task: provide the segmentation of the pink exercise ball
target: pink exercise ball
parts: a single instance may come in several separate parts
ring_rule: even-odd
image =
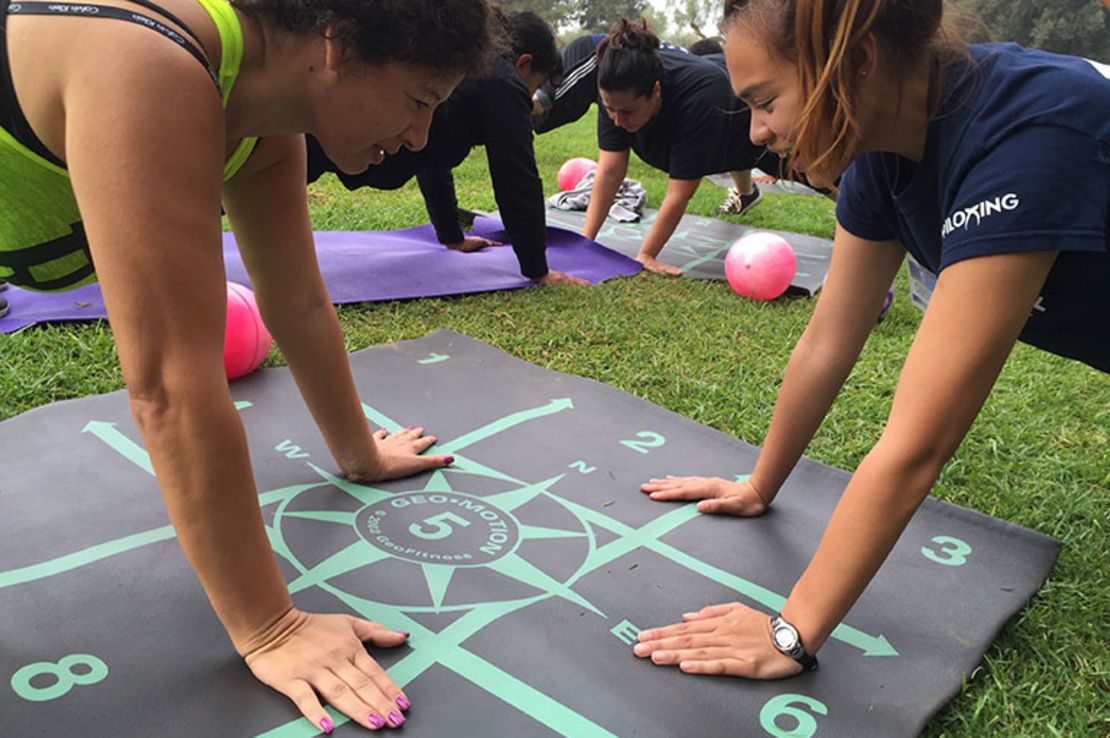
[[[227,316],[223,357],[226,376],[230,381],[251,373],[259,367],[268,354],[272,345],[272,338],[261,317],[253,291],[247,287],[231,282],[227,282]]]
[[[586,174],[599,168],[597,162],[585,157],[576,157],[567,160],[559,169],[557,178],[559,188],[563,191],[568,191],[574,189]]]
[[[763,300],[772,300],[783,294],[789,286],[796,273],[796,259],[793,249],[785,239],[775,234],[764,232],[754,232],[741,237],[730,248],[725,259],[725,272],[728,283],[736,293],[742,296]]]

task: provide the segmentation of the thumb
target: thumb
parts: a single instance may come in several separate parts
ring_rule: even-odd
[[[363,642],[383,647],[396,647],[405,643],[409,636],[408,632],[390,630],[381,624],[358,618],[352,618],[351,622],[356,635]]]
[[[744,515],[746,506],[740,497],[732,496],[728,497],[706,499],[699,502],[697,506],[697,510],[702,513],[709,514],[721,514],[739,516]]]

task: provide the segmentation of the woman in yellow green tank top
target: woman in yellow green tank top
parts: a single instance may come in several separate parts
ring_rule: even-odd
[[[401,477],[451,463],[451,457],[421,454],[436,440],[416,428],[388,436],[367,427],[349,370],[340,328],[317,266],[306,202],[303,132],[311,132],[345,171],[358,172],[402,147],[422,148],[434,109],[466,75],[482,70],[495,43],[486,0],[159,0],[107,0],[86,4],[0,1],[0,279],[35,290],[65,289],[99,279],[136,420],[150,456],[180,543],[235,647],[258,678],[294,701],[309,721],[329,733],[333,726],[316,694],[366,729],[400,726],[410,703],[358,643],[399,646],[407,635],[348,615],[315,615],[294,609],[262,524],[243,431],[229,394],[221,359],[225,308],[220,215],[225,208],[252,280],[260,308],[343,475],[360,482]]]

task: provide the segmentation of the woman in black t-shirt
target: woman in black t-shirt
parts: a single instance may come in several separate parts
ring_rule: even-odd
[[[703,176],[730,170],[743,200],[739,213],[755,205],[761,195],[751,181],[750,170],[764,151],[748,139],[750,111],[733,95],[722,57],[702,57],[660,48],[659,39],[643,24],[620,19],[598,47],[597,62],[601,104],[598,115],[599,167],[594,181],[583,234],[595,239],[627,171],[630,151],[635,151],[642,160],[670,175],[667,191],[654,224],[641,246],[637,258],[649,271],[677,275],[681,270],[655,260],[677,226]]]

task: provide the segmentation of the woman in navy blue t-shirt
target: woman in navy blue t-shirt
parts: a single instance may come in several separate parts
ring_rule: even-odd
[[[785,156],[820,185],[840,180],[835,243],[826,287],[789,361],[763,450],[749,482],[697,477],[656,479],[642,486],[656,500],[694,500],[701,512],[753,516],[764,512],[804,451],[857,359],[906,252],[939,277],[900,378],[886,428],[849,482],[812,560],[794,587],[777,620],[737,603],[707,608],[679,624],[642,632],[635,653],[688,671],[766,679],[788,676],[815,666],[814,655],[865,589],[974,421],[1017,339],[1110,373],[1110,68],[1082,59],[1029,50],[1010,44],[969,46],[950,41],[942,28],[942,0],[728,0],[725,7],[726,55],[733,90],[752,107],[751,140]]]

